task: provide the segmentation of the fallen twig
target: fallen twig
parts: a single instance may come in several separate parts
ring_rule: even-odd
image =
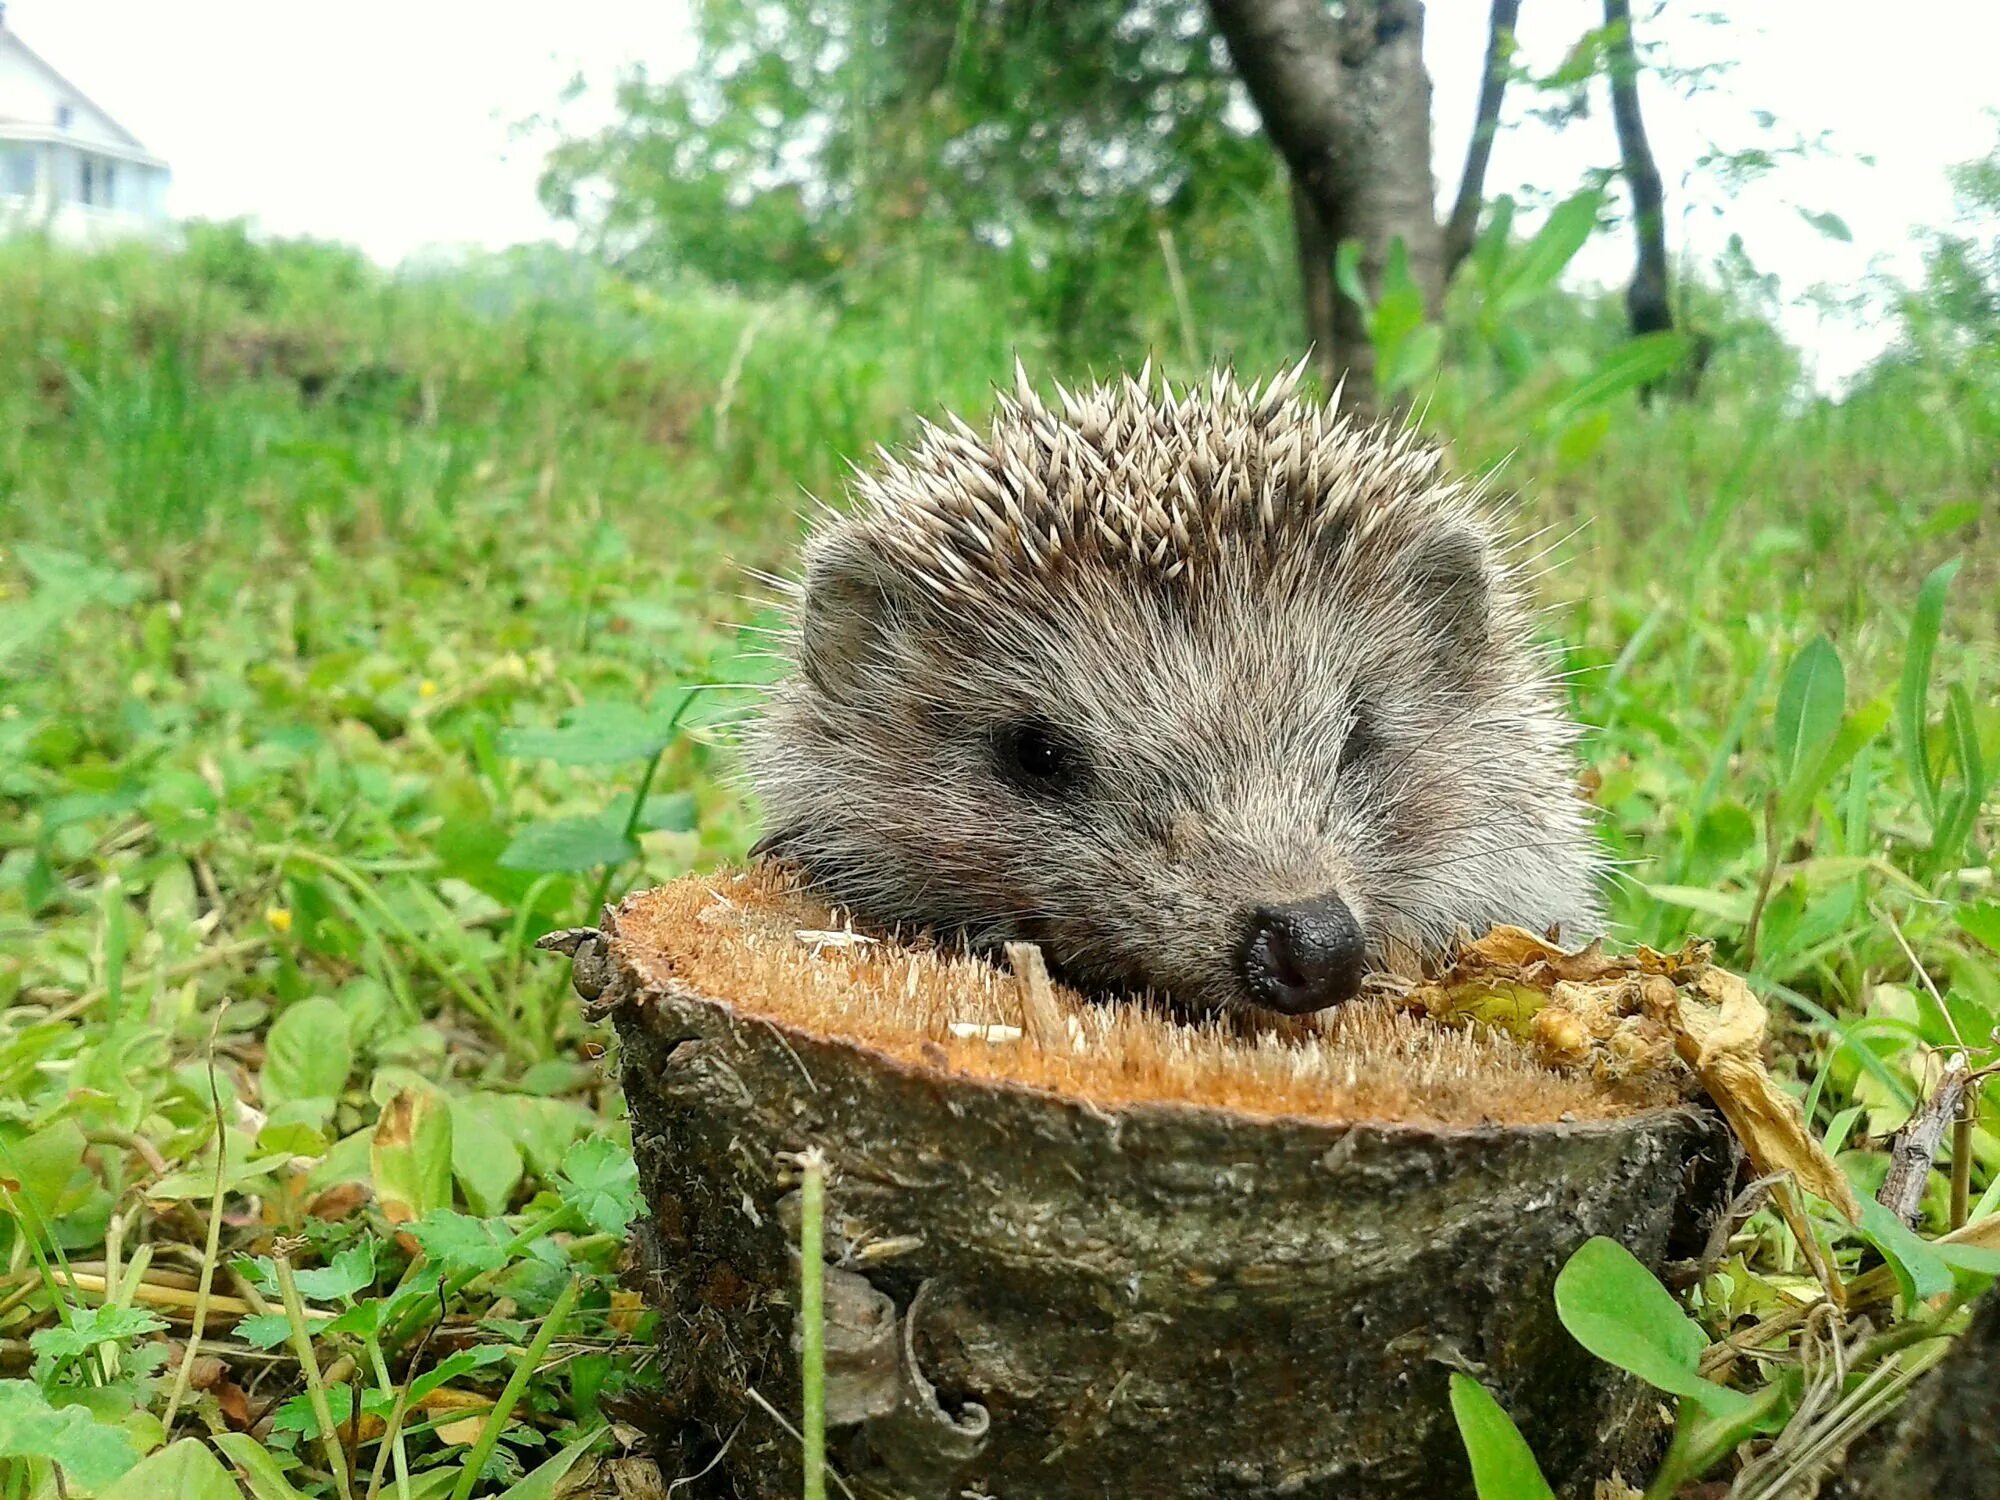
[[[1971,1070],[1964,1052],[1953,1052],[1945,1058],[1942,1072],[1932,1091],[1889,1144],[1890,1166],[1876,1199],[1906,1224],[1915,1225],[1920,1216],[1921,1200],[1946,1131],[1958,1117]]]

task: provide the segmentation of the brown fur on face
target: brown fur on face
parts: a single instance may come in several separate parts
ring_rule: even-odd
[[[1437,952],[1463,927],[1593,927],[1598,856],[1573,786],[1570,726],[1531,636],[1526,601],[1471,490],[1440,475],[1440,456],[1409,432],[1356,426],[1292,395],[1293,375],[1260,391],[1223,376],[1184,394],[1128,382],[1043,405],[1026,386],[1001,402],[989,433],[927,427],[917,446],[858,481],[853,511],[824,517],[808,540],[791,677],[776,688],[749,741],[751,774],[767,808],[768,838],[827,898],[873,923],[962,935],[978,947],[1026,937],[1081,986],[1157,990],[1198,1008],[1243,1001],[1235,957],[1252,910],[1336,893],[1363,925],[1373,958]]]

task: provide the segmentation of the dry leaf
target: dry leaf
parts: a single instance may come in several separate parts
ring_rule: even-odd
[[[606,1467],[612,1479],[618,1500],[666,1500],[669,1488],[654,1460],[641,1457],[627,1457],[610,1461]]]
[[[247,1394],[241,1386],[232,1381],[222,1381],[212,1389],[224,1418],[234,1431],[247,1431],[254,1426],[262,1405],[254,1409]]]
[[[1760,1176],[1788,1170],[1800,1185],[1833,1205],[1851,1222],[1859,1222],[1860,1206],[1847,1179],[1811,1133],[1798,1102],[1773,1082],[1761,1058],[1768,1013],[1745,982],[1733,973],[1710,966],[1680,989],[1663,977],[1648,977],[1645,990],[1646,1009],[1671,1027],[1680,1057],[1692,1067],[1734,1131]]]
[[[485,1418],[483,1414],[440,1424],[434,1429],[438,1437],[447,1445],[470,1445],[477,1441],[484,1425]]]
[[[494,1402],[492,1396],[460,1390],[446,1384],[433,1389],[416,1403],[418,1408],[434,1418],[453,1411],[467,1413],[455,1419],[439,1422],[435,1430],[442,1440],[451,1444],[470,1444],[476,1441],[493,1409]]]
[[[365,1183],[349,1182],[334,1185],[317,1194],[306,1207],[306,1212],[316,1218],[332,1222],[342,1222],[349,1218],[368,1201],[371,1192]]]
[[[1530,1034],[1537,1046],[1548,1056],[1566,1063],[1574,1064],[1583,1062],[1589,1055],[1591,1036],[1582,1018],[1571,1010],[1552,1004],[1546,1006],[1533,1017]]]
[[[491,1395],[463,1390],[448,1384],[436,1387],[424,1394],[415,1404],[420,1409],[433,1415],[454,1411],[482,1414],[493,1408],[494,1399]]]
[[[433,1209],[450,1205],[452,1194],[450,1116],[442,1095],[414,1087],[398,1093],[382,1107],[370,1144],[371,1181],[384,1217],[395,1227],[424,1216]]]
[[[1773,1081],[1762,1058],[1769,1013],[1744,980],[1710,962],[1710,948],[1692,943],[1672,954],[1641,947],[1634,955],[1608,956],[1597,943],[1574,953],[1521,928],[1501,927],[1464,947],[1449,970],[1409,989],[1402,1002],[1446,1023],[1478,1023],[1499,1027],[1531,1043],[1550,1064],[1613,1078],[1666,1075],[1683,1063],[1720,1109],[1760,1176],[1788,1171],[1802,1187],[1831,1203],[1853,1222],[1861,1211],[1847,1179],[1809,1130],[1799,1104]]]
[[[607,1320],[613,1331],[629,1336],[635,1332],[645,1311],[645,1302],[640,1293],[628,1289],[618,1288],[611,1291],[609,1312]]]

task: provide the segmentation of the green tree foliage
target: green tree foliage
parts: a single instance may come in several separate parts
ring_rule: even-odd
[[[1964,355],[1982,354],[1991,359],[2000,340],[2000,141],[1986,157],[1955,166],[1950,173],[1958,208],[1957,222],[1952,229],[1935,234],[1926,259],[1926,281],[1922,292],[1904,305],[1913,333]]]
[[[1937,411],[1950,426],[1953,443],[1970,448],[1992,443],[2000,432],[2000,134],[1987,155],[1950,169],[1957,209],[1952,224],[1929,234],[1921,284],[1891,291],[1901,330],[1897,346],[1872,366],[1856,390],[1875,399],[1917,405]]]
[[[1276,193],[1277,165],[1244,110],[1203,6],[1194,0],[1064,3],[1053,0],[966,0],[959,6],[906,6],[895,0],[717,0],[698,9],[698,61],[670,80],[633,76],[620,87],[616,123],[556,148],[542,184],[547,203],[587,227],[628,270],[688,271],[747,288],[826,281],[849,268],[1008,271],[1031,314],[1071,339],[1090,328],[1122,332],[1138,309],[1130,268],[1176,255],[1169,237],[1204,236],[1202,263],[1257,249],[1238,234],[1228,246],[1207,231],[1237,205]]]

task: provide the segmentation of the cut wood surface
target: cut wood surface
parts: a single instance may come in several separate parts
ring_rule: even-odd
[[[827,1159],[827,1412],[835,1470],[853,1495],[925,1497],[1214,1496],[1447,1497],[1471,1492],[1445,1393],[1452,1369],[1477,1374],[1519,1421],[1560,1492],[1579,1496],[1616,1467],[1636,1474],[1662,1439],[1657,1398],[1577,1348],[1555,1321],[1550,1286],[1569,1253],[1595,1233],[1616,1237],[1652,1267],[1700,1240],[1734,1173],[1734,1145],[1708,1110],[1675,1102],[1677,1089],[1564,1074],[1509,1037],[1450,1030],[1372,1004],[1349,1008],[1322,1036],[1185,1027],[1130,1006],[1091,1005],[1051,986],[1068,1044],[1050,1043],[1047,1014],[1023,1027],[1022,982],[979,959],[923,953],[847,933],[769,874],[696,877],[628,899],[598,932],[569,933],[580,992],[615,1018],[648,1214],[636,1231],[638,1274],[661,1319],[662,1441],[694,1494],[764,1496],[799,1492],[797,1425],[795,1155],[816,1146]]]

